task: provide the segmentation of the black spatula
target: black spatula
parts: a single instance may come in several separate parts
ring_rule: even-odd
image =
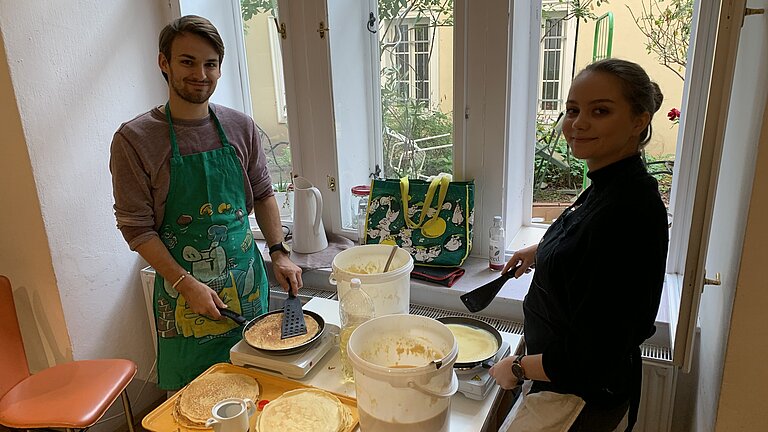
[[[460,298],[469,311],[473,313],[481,311],[489,305],[507,281],[514,276],[515,272],[519,269],[522,264],[521,263],[500,276],[496,279],[482,286],[460,296]]]
[[[288,297],[284,304],[283,316],[281,330],[281,339],[284,339],[305,334],[307,333],[307,331],[302,308],[302,304],[299,298],[293,294],[289,281]]]

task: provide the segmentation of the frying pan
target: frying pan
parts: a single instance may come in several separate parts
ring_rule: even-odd
[[[436,319],[444,324],[455,324],[464,325],[490,333],[496,340],[498,348],[493,354],[484,359],[468,362],[458,362],[454,363],[454,368],[459,369],[471,369],[480,366],[487,369],[491,368],[495,363],[494,358],[502,348],[502,337],[498,330],[489,324],[478,319],[468,317],[452,316],[436,318]]]
[[[303,309],[303,313],[312,317],[317,321],[319,328],[318,332],[310,339],[296,346],[287,348],[275,349],[269,349],[255,346],[248,341],[245,335],[249,328],[272,314],[283,313],[282,309],[271,311],[256,317],[250,321],[233,311],[228,309],[218,308],[221,315],[231,319],[243,327],[242,338],[248,345],[257,350],[266,354],[273,355],[288,355],[303,351],[320,339],[325,330],[325,321],[320,315],[313,311]]]

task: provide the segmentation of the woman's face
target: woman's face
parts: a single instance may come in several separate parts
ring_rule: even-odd
[[[571,86],[566,104],[566,113],[563,125],[563,133],[575,157],[585,160],[591,172],[637,153],[639,149],[639,137],[649,121],[650,116],[647,112],[640,115],[633,115],[629,102],[624,97],[620,79],[611,74],[599,72],[584,72],[575,79]]]

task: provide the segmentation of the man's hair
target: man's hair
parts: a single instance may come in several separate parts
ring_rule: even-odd
[[[164,27],[159,36],[159,52],[163,54],[169,62],[171,59],[171,50],[172,44],[176,37],[185,33],[193,34],[201,37],[208,41],[214,48],[218,55],[220,64],[222,62],[225,50],[223,42],[219,33],[215,26],[208,19],[195,15],[189,15],[178,18]],[[168,80],[167,74],[163,72],[164,79]]]

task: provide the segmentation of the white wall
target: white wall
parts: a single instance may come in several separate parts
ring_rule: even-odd
[[[757,330],[765,333],[765,324],[740,328],[738,333],[731,323],[740,320],[757,324],[759,320],[748,307],[742,312],[733,308],[735,296],[742,297],[746,303],[753,302],[765,303],[768,298],[765,279],[753,275],[764,271],[765,253],[761,253],[763,264],[742,262],[745,227],[750,206],[756,199],[752,192],[753,177],[757,174],[765,177],[768,167],[764,164],[755,167],[764,109],[768,95],[768,72],[767,19],[765,15],[746,18],[741,34],[715,205],[706,267],[709,278],[713,278],[715,272],[721,272],[722,286],[705,286],[701,301],[700,317],[701,337],[698,359],[699,380],[696,392],[695,410],[691,431],[748,431],[768,429],[768,417],[761,408],[753,412],[758,405],[764,408],[768,392],[764,380],[755,380],[758,370],[764,376],[767,369],[763,360],[768,349],[768,340],[755,336]],[[752,230],[752,236],[766,236],[765,222],[753,218],[746,228]],[[745,377],[741,384],[751,383],[751,387],[741,386],[728,386],[727,377]],[[768,0],[748,1],[749,7],[768,7]],[[745,363],[728,361],[732,357],[748,360],[758,369],[746,367]],[[761,151],[765,153],[767,143],[763,141]],[[754,421],[763,422],[759,426]]]
[[[48,285],[28,283],[24,297],[30,304],[17,304],[20,314],[34,313],[34,319],[24,318],[24,339],[34,342],[51,339],[48,333],[65,332],[54,339],[58,344],[71,342],[71,346],[56,346],[53,351],[64,355],[45,355],[41,349],[31,351],[30,363],[42,367],[71,358],[84,359],[115,357],[130,358],[139,364],[139,380],[145,379],[154,358],[139,277],[142,261],[127,246],[115,227],[111,181],[108,165],[111,137],[119,125],[167,98],[167,88],[157,66],[157,37],[169,14],[167,5],[156,0],[68,1],[23,1],[0,0],[0,24],[12,89],[0,89],[1,104],[17,107],[20,130],[28,152],[28,163],[25,167],[23,155],[16,157],[20,164],[9,168],[26,177],[31,169],[35,184],[25,189],[30,194],[38,192],[39,214],[33,206],[17,208],[5,201],[0,216],[0,225],[9,232],[21,220],[41,214],[43,231],[31,240],[47,241],[47,247],[38,245],[43,252],[27,257],[39,261],[40,271],[46,272]],[[4,259],[0,271],[19,281],[37,281],[35,265],[23,267]],[[9,257],[15,260],[31,247],[23,240],[13,245],[3,243],[3,249],[14,248],[21,252]],[[4,181],[16,175],[7,172],[2,175],[4,191],[18,186]],[[63,317],[49,304],[58,292]]]

